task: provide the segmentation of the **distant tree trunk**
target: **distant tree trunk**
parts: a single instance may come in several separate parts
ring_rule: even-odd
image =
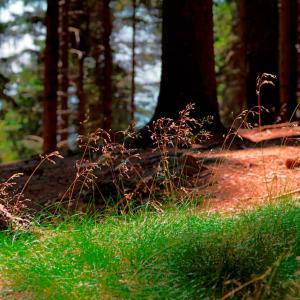
[[[61,116],[60,133],[60,137],[61,141],[68,140],[69,116],[68,107],[68,95],[69,79],[68,75],[69,67],[69,34],[68,30],[69,24],[69,0],[60,0],[60,33],[60,72],[59,89],[60,111]]]
[[[103,0],[103,15],[102,13],[103,39],[104,56],[103,63],[103,84],[100,88],[102,93],[102,107],[103,119],[102,128],[105,130],[110,130],[112,126],[112,71],[113,67],[112,56],[112,51],[110,43],[110,39],[112,31],[112,20],[110,6],[110,0]]]
[[[280,102],[282,110],[281,115],[283,121],[289,121],[297,105],[297,51],[296,47],[297,41],[298,9],[297,0],[280,0],[280,24],[279,29],[280,33],[279,38],[279,50],[280,82]]]
[[[240,124],[236,118],[245,108],[246,90],[246,80],[245,82],[246,67],[245,60],[240,58],[245,57],[245,47],[242,28],[241,29],[240,23],[244,21],[244,17],[240,10],[238,14],[237,7],[240,0],[233,0],[232,17],[232,21],[231,30],[233,38],[229,41],[227,54],[225,58],[226,62],[224,66],[219,72],[219,79],[217,75],[217,81],[221,84],[226,83],[224,91],[222,93],[221,105],[220,109],[221,119],[226,127],[230,128],[233,124],[236,126],[240,126]]]
[[[91,5],[90,1],[72,0],[70,2],[70,11],[69,15],[70,19],[69,23],[72,28],[73,35],[70,35],[70,46],[74,54],[71,67],[75,66],[71,74],[74,73],[76,74],[75,79],[76,90],[76,94],[78,101],[76,119],[76,130],[78,135],[84,135],[86,127],[86,105],[85,76],[85,72],[84,63],[87,56],[90,50],[90,5]],[[99,112],[98,117],[99,119]]]
[[[131,84],[131,121],[135,121],[135,99],[136,87],[135,83],[136,69],[136,11],[137,7],[136,0],[133,0],[132,3],[133,14],[132,15],[132,65]]]
[[[99,127],[101,127],[106,130],[111,129],[112,121],[112,50],[110,44],[110,38],[112,30],[112,22],[110,6],[110,0],[104,0],[100,1],[95,1],[94,7],[91,7],[91,24],[93,24],[91,30],[92,38],[91,36],[92,55],[95,59],[96,63],[95,68],[95,83],[98,87],[98,98],[89,104],[90,115],[90,120],[92,125],[92,129]]]
[[[54,151],[57,146],[57,101],[58,79],[58,60],[59,54],[58,31],[58,25],[59,7],[58,0],[48,0],[48,3],[46,15],[46,26],[47,32],[46,36],[45,57],[44,82],[43,122],[43,149],[44,153],[48,153]]]
[[[84,135],[84,131],[85,111],[85,102],[84,83],[84,56],[83,56],[78,59],[79,72],[77,82],[77,88],[78,106],[78,117],[77,121],[78,127],[77,131],[79,135]]]
[[[216,82],[214,66],[213,35],[212,0],[201,0],[197,1],[189,0],[184,1],[180,0],[165,0],[163,3],[163,21],[162,44],[162,72],[160,89],[160,93],[157,106],[152,121],[162,117],[168,117],[177,119],[179,111],[183,109],[188,103],[195,103],[195,110],[192,117],[199,118],[213,116],[213,122],[208,128],[213,131],[219,131],[223,129],[220,121],[216,93]]]
[[[263,73],[270,73],[277,76],[279,71],[278,66],[278,61],[279,57],[278,50],[278,7],[277,0],[241,0],[238,2],[241,22],[243,40],[246,50],[245,56],[246,68],[246,107],[250,109],[258,105],[256,91],[256,78]],[[263,114],[262,123],[265,124],[274,122],[279,110],[279,91],[278,86],[274,87],[266,85],[262,88],[261,95],[261,104],[271,112],[267,114]]]

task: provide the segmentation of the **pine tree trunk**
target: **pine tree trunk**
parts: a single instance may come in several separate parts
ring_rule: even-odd
[[[84,131],[85,111],[85,102],[84,83],[84,56],[83,56],[78,59],[79,72],[77,82],[77,96],[79,101],[78,104],[78,117],[77,121],[78,127],[77,131],[79,135],[84,135],[85,131]]]
[[[136,69],[136,13],[137,5],[136,0],[133,0],[132,3],[133,14],[132,15],[132,65],[131,84],[131,122],[135,121],[135,99],[136,87],[135,83]]]
[[[90,51],[90,34],[91,30],[90,25],[90,20],[91,16],[90,11],[90,7],[91,3],[78,0],[70,0],[70,20],[69,22],[71,27],[75,27],[78,31],[74,31],[74,35],[70,39],[70,46],[73,50],[74,55],[72,66],[74,65],[74,69],[73,71],[76,75],[75,83],[76,85],[76,94],[78,101],[76,119],[76,130],[78,135],[83,135],[86,133],[85,129],[92,129],[90,128],[86,128],[87,110],[86,96],[85,85],[85,68],[84,63],[86,58]],[[97,113],[97,110],[93,110],[93,112]],[[99,119],[99,112],[98,117]]]
[[[59,86],[60,84],[59,93],[60,111],[61,117],[60,132],[60,140],[64,141],[68,140],[69,116],[68,107],[68,94],[69,80],[68,76],[69,66],[69,58],[68,54],[69,48],[69,34],[68,30],[69,24],[69,0],[60,0],[60,45],[60,75]]]
[[[45,57],[44,82],[43,122],[43,150],[45,154],[55,150],[57,146],[57,101],[58,79],[58,59],[59,55],[58,32],[58,25],[59,7],[58,0],[48,0],[48,4],[46,16],[46,26],[47,32],[46,36]]]
[[[259,104],[256,93],[256,81],[257,77],[264,73],[269,73],[278,76],[279,69],[278,66],[279,57],[278,50],[278,19],[279,21],[277,0],[239,0],[239,7],[242,29],[241,29],[246,52],[244,57],[246,65],[246,108],[251,109]],[[269,85],[265,85],[261,92],[261,105],[268,109],[271,113],[263,113],[262,118],[263,124],[273,123],[279,111],[280,106],[279,99],[279,91],[278,86],[274,87]]]
[[[102,105],[103,121],[102,128],[107,131],[111,129],[112,125],[112,64],[113,66],[112,59],[112,51],[110,43],[110,39],[112,31],[112,20],[110,6],[110,0],[103,0],[103,13],[102,17],[103,33],[104,60],[103,71],[103,85],[101,86],[102,98]]]
[[[91,29],[91,35],[92,55],[95,59],[96,63],[94,71],[95,84],[98,88],[98,98],[91,102],[89,106],[89,116],[92,130],[100,127],[106,130],[111,129],[112,123],[112,50],[110,44],[110,38],[112,30],[112,22],[110,6],[110,0],[103,0],[101,1],[96,1],[94,6],[91,10],[91,23],[93,26]]]
[[[290,1],[280,0],[280,24],[279,29],[280,33],[279,44],[280,54],[279,58],[280,74],[280,93],[281,115],[283,121],[289,121],[297,105],[297,48],[296,50],[297,38],[298,13],[297,6],[297,0],[288,0]]]
[[[184,1],[180,0],[165,0],[163,3],[163,22],[162,45],[162,72],[160,89],[160,93],[157,106],[152,121],[161,117],[168,117],[177,119],[179,111],[183,109],[188,103],[195,103],[195,110],[192,116],[200,119],[209,116],[213,116],[214,120],[209,129],[215,131],[223,130],[223,128],[220,122],[216,92],[216,82],[214,66],[213,35],[212,0],[201,0],[197,1],[189,0]]]

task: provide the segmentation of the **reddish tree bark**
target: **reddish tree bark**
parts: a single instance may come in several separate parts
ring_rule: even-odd
[[[43,150],[45,154],[53,151],[57,148],[57,101],[58,79],[58,60],[59,54],[58,31],[58,25],[59,7],[58,0],[48,0],[48,3],[46,15],[46,27],[47,31],[46,38],[45,55],[44,84],[43,118]]]

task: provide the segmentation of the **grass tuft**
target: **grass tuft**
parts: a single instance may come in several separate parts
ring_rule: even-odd
[[[62,223],[43,225],[31,233],[18,234],[7,232],[0,233],[0,268],[1,280],[8,283],[0,292],[0,296],[4,297],[16,293],[25,293],[31,299],[215,299],[246,299],[252,297],[259,299],[282,299],[288,296],[297,298],[300,290],[299,262],[300,250],[300,209],[299,202],[281,202],[235,216],[207,215],[188,208],[176,208],[160,214],[154,213],[145,213],[134,216],[112,216],[100,221],[95,217],[70,217]]]

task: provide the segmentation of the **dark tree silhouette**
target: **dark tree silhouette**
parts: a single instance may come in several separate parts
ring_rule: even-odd
[[[195,109],[192,117],[201,118],[209,116],[213,116],[214,120],[209,129],[215,131],[221,131],[223,128],[220,122],[216,92],[216,83],[214,65],[213,36],[212,0],[201,0],[197,1],[191,0],[165,0],[163,3],[163,21],[162,44],[162,73],[161,78],[160,93],[157,106],[152,121],[162,117],[178,118],[178,112],[184,108],[188,103],[195,103]]]
[[[57,145],[57,101],[58,79],[58,64],[59,50],[58,33],[59,5],[58,0],[48,0],[48,3],[46,15],[46,28],[47,32],[46,37],[45,54],[44,61],[45,59],[44,78],[44,90],[43,113],[43,150],[45,154],[55,150]]]
[[[90,32],[91,38],[91,52],[96,62],[94,73],[95,82],[98,89],[98,98],[89,105],[89,116],[91,123],[91,130],[100,127],[106,130],[111,129],[112,119],[112,51],[110,41],[113,26],[110,5],[110,0],[95,0],[90,3],[95,5],[89,7],[91,20]]]
[[[102,7],[102,15],[103,37],[103,57],[104,55],[103,62],[102,61],[103,67],[101,92],[102,100],[102,109],[103,119],[102,128],[105,130],[110,130],[112,125],[112,71],[113,67],[112,56],[112,51],[110,43],[110,39],[112,31],[112,20],[110,6],[110,0],[103,0]]]
[[[241,0],[238,1],[242,41],[245,46],[245,50],[244,57],[246,65],[245,79],[246,81],[246,107],[250,109],[257,106],[256,83],[257,77],[264,73],[269,73],[278,76],[279,71],[278,66],[279,57],[278,52],[278,22],[279,18],[278,13],[278,5],[277,0]],[[264,85],[261,90],[261,104],[271,112],[262,114],[262,124],[273,123],[280,107],[279,98],[279,92],[278,85],[276,82],[276,87],[269,85]]]
[[[282,109],[281,116],[284,121],[289,121],[297,105],[297,51],[296,47],[297,41],[297,36],[298,14],[299,10],[297,0],[288,0],[290,1],[280,0],[280,24],[279,29],[280,33],[279,44],[279,57],[280,77],[279,75],[280,83],[280,101]]]

